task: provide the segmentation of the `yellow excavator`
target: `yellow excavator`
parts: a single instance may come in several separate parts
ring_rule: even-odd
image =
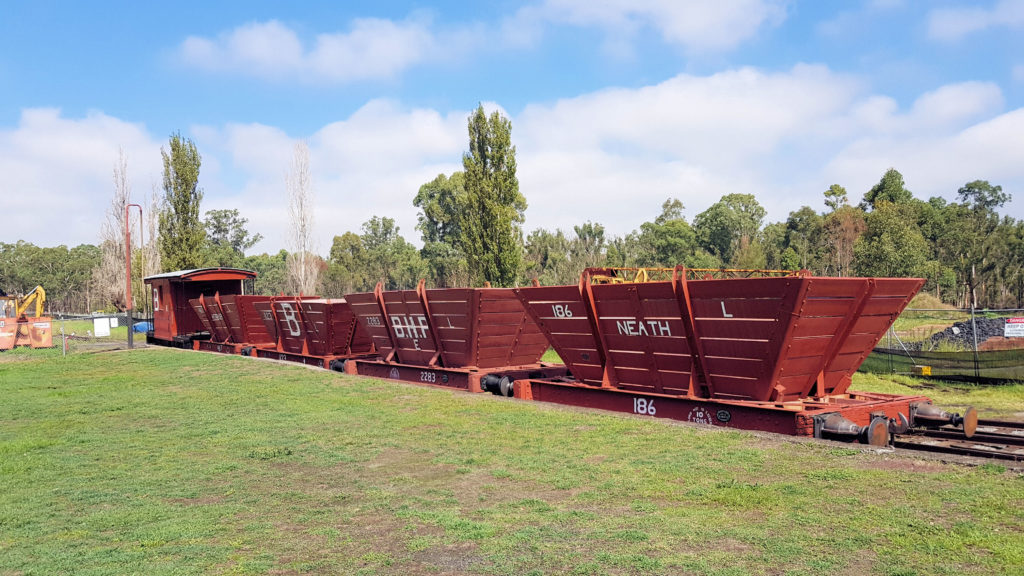
[[[41,286],[37,287],[24,296],[10,296],[0,290],[0,351],[7,350],[19,346],[30,346],[34,348],[44,348],[52,346],[52,323],[50,317],[43,317],[45,306],[46,296],[45,291]]]
[[[46,298],[45,290],[41,286],[37,286],[25,296],[9,296],[0,290],[0,317],[13,318],[19,318],[24,317],[35,318],[42,317],[44,313]],[[30,310],[35,313],[29,315]]]

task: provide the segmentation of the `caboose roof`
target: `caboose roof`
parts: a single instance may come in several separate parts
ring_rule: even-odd
[[[257,276],[256,272],[242,269],[232,268],[214,267],[216,268],[206,268],[174,271],[145,277],[143,281],[147,282],[158,279],[167,279],[174,282],[210,281],[213,280],[238,280],[251,279]]]

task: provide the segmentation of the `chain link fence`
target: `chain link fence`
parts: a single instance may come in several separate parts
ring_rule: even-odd
[[[860,368],[861,372],[892,374],[906,374],[922,377],[990,384],[1024,381],[1024,309],[979,310],[961,309],[906,309]]]
[[[120,349],[128,347],[128,326],[133,325],[135,331],[132,335],[133,346],[144,346],[146,342],[146,331],[151,325],[151,318],[134,315],[130,324],[127,313],[64,314],[54,312],[52,316],[52,331],[53,345],[67,353]]]

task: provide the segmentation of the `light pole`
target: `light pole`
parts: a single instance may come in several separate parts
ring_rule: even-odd
[[[133,308],[132,284],[131,275],[131,253],[130,220],[129,211],[132,206],[138,208],[140,216],[140,241],[143,237],[143,213],[141,205],[128,203],[125,207],[125,240],[126,262],[126,299],[127,321],[128,335],[127,340],[129,349],[133,348],[133,320],[132,322]]]

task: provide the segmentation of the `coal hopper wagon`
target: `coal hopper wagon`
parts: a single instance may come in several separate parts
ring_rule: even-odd
[[[923,284],[921,279],[813,277],[805,272],[745,270],[697,270],[678,267],[674,269],[622,269],[594,268],[584,271],[578,285],[523,287],[515,292],[571,372],[572,378],[531,379],[515,382],[515,397],[723,426],[796,435],[855,440],[880,446],[915,425],[946,424],[960,426],[969,437],[978,419],[972,408],[962,416],[937,410],[926,397],[850,392],[852,375]]]
[[[259,296],[244,293],[244,280],[256,276],[253,272],[223,269],[185,271],[151,277],[156,317],[149,341],[209,351],[291,361],[352,374],[555,403],[736,428],[883,445],[912,428],[956,427],[969,438],[978,426],[973,407],[960,414],[940,410],[926,397],[850,391],[852,375],[923,284],[922,279],[813,277],[807,272],[675,269],[590,268],[575,285],[510,288],[427,288],[422,280],[415,290],[376,290],[331,300],[312,296]],[[547,364],[541,358],[551,346],[564,362]]]

